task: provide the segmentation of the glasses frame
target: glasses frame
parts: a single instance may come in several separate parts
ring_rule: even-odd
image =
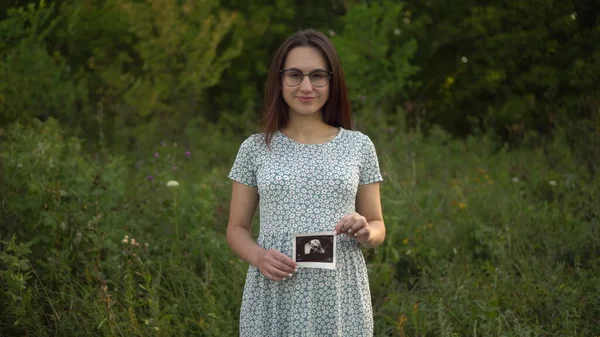
[[[302,84],[303,81],[305,76],[308,76],[310,82],[312,86],[318,88],[322,88],[328,85],[330,82],[333,72],[322,69],[316,69],[308,73],[305,73],[296,68],[287,68],[289,69],[284,69],[280,70],[280,74],[283,76],[287,72],[295,71],[301,73],[303,76],[299,83],[296,85],[291,85],[285,82],[285,79],[282,79],[285,84],[291,87],[296,87]],[[313,83],[310,76],[311,75],[316,72],[322,72],[328,75],[328,81],[326,84],[322,86],[318,86]]]

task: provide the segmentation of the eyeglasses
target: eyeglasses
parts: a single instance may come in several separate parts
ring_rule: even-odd
[[[300,85],[304,78],[304,76],[308,76],[311,83],[314,87],[320,88],[325,86],[329,83],[332,73],[331,71],[327,71],[319,69],[314,70],[307,74],[300,71],[300,70],[293,68],[288,69],[280,70],[280,72],[286,85],[294,87]]]

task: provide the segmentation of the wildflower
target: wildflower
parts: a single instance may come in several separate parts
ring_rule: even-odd
[[[123,244],[125,244],[129,243],[128,239],[126,238],[125,237],[122,241]]]
[[[131,240],[131,245],[135,246],[136,245],[136,241],[133,237]]]
[[[159,158],[159,152],[154,152],[153,155],[155,158]]]
[[[409,17],[404,17],[403,22],[405,24],[410,24],[411,21]]]
[[[550,180],[549,183],[550,186],[556,186],[557,184],[558,183],[554,180]]]
[[[457,250],[454,246],[453,251],[456,256],[457,254]]]
[[[129,239],[129,236],[127,235],[124,236],[125,239]]]
[[[404,244],[408,244],[409,240],[410,239],[406,238],[402,240],[403,245]]]
[[[148,181],[153,181],[153,179],[154,179],[152,175],[148,175],[147,178]]]
[[[149,247],[149,243],[147,241],[144,245],[145,248],[148,248]]]
[[[465,209],[467,207],[466,203],[462,202],[458,204],[458,208],[461,209]]]
[[[394,31],[394,35],[399,36],[401,34],[401,30],[398,28],[397,27]]]
[[[179,183],[177,181],[173,180],[167,182],[167,187],[171,188],[175,188],[179,187]]]
[[[190,151],[186,151],[185,154],[186,158],[188,158],[188,160],[191,156],[191,152]]]
[[[570,15],[570,16],[572,20],[576,20],[577,18],[577,12],[576,14],[575,12]]]
[[[22,163],[18,163],[17,166],[17,168],[22,168]]]
[[[468,62],[468,58],[466,56],[462,56],[461,58],[461,62],[466,63]]]
[[[494,181],[493,180],[489,180],[488,183],[490,184],[494,184]]]
[[[328,30],[329,35],[332,36],[332,37],[336,35],[335,31],[331,30]]]
[[[515,183],[518,183],[519,182],[519,178],[517,177],[513,177],[512,181]]]

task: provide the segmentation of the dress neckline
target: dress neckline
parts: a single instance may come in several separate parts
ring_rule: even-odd
[[[344,128],[340,127],[338,127],[339,130],[337,134],[331,139],[326,142],[322,143],[313,143],[309,144],[305,143],[301,143],[291,139],[279,130],[275,132],[281,136],[281,137],[289,142],[298,146],[307,147],[315,147],[326,146],[333,143],[339,139],[342,134],[344,130]]]

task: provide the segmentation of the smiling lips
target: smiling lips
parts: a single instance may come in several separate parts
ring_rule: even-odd
[[[297,98],[301,101],[305,102],[309,102],[317,98],[315,97],[309,97],[297,96]]]

